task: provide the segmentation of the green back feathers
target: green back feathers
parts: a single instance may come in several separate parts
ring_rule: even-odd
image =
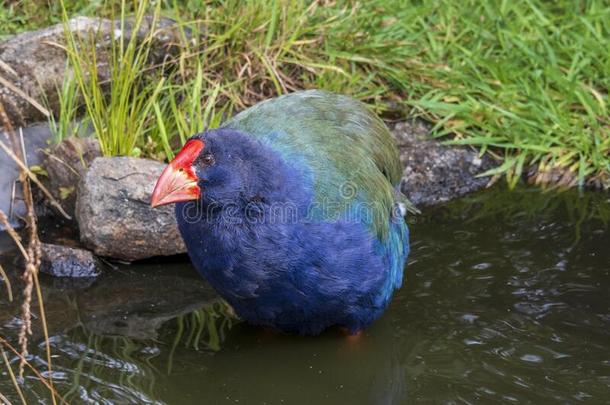
[[[314,189],[314,203],[309,214],[314,218],[328,220],[365,213],[374,232],[382,240],[387,235],[396,194],[394,190],[401,178],[401,167],[395,143],[385,124],[362,103],[345,96],[319,91],[303,91],[264,101],[236,115],[224,125],[251,135],[278,151],[286,161],[310,176]]]

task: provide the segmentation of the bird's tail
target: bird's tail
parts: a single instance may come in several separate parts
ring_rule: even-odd
[[[398,187],[395,190],[395,195],[394,199],[396,203],[399,207],[403,217],[407,215],[407,213],[414,214],[421,214],[421,211],[402,193]]]

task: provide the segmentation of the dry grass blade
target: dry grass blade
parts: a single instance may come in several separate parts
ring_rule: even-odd
[[[55,155],[46,150],[42,152],[49,158],[57,162],[63,166],[66,170],[68,170],[74,174],[75,176],[80,177],[80,173],[69,164]],[[85,163],[81,159],[81,163],[85,168]],[[78,153],[82,155],[82,151],[78,149]]]
[[[4,280],[4,281],[6,285],[7,293],[9,302],[12,302],[13,300],[12,288],[11,285],[10,280],[4,270],[2,266],[0,264],[0,274]]]
[[[25,283],[25,286],[23,292],[22,317],[22,324],[18,336],[20,348],[22,356],[22,360],[19,365],[19,371],[20,377],[23,377],[25,363],[24,362],[25,357],[29,354],[28,347],[28,335],[32,335],[31,324],[32,324],[31,320],[32,316],[31,311],[31,305],[33,285],[33,272],[35,271],[34,266],[30,257],[25,257],[26,264],[24,273],[22,277]]]
[[[47,118],[51,116],[51,113],[44,107],[34,99],[28,95],[12,83],[0,75],[0,83],[19,96],[25,100],[42,113]]]
[[[21,241],[21,237],[17,233],[10,223],[5,213],[0,209],[0,223],[5,227],[5,231],[8,233],[11,238],[15,243],[20,251],[21,255],[25,257],[27,254],[26,250]]]
[[[3,345],[23,361],[25,365],[29,368],[42,384],[46,386],[52,394],[53,403],[56,403],[56,398],[59,398],[60,403],[68,405],[67,403],[59,394],[55,389],[48,379],[43,376],[27,359],[22,356],[17,349],[10,344],[7,340],[0,336],[0,345]]]
[[[1,68],[8,73],[15,77],[19,76],[18,75],[12,67],[6,63],[4,61],[0,60],[0,68]]]
[[[2,104],[0,102],[0,120],[7,135],[11,141],[15,151],[19,151],[20,158],[2,142],[0,144],[8,155],[12,157],[21,169],[22,189],[23,198],[27,211],[25,220],[29,235],[28,243],[24,253],[20,238],[13,238],[20,248],[25,261],[25,270],[23,274],[25,285],[23,292],[22,317],[22,323],[19,333],[19,343],[21,351],[20,357],[19,374],[23,377],[28,351],[28,335],[32,335],[31,324],[31,309],[32,291],[35,286],[45,339],[47,366],[52,403],[56,405],[55,391],[53,387],[52,373],[51,350],[41,289],[38,280],[38,271],[41,261],[41,246],[38,234],[37,221],[28,173],[36,178],[28,169],[25,163],[26,155],[23,138],[18,142],[13,126],[6,113]],[[3,221],[8,225],[6,229],[12,229],[3,213]],[[16,235],[13,229],[9,234]]]
[[[1,403],[8,405],[12,405],[12,404],[1,392],[0,394],[0,401],[4,401]]]
[[[5,213],[0,210],[0,221],[19,249],[21,254],[26,262],[26,269],[23,276],[26,285],[23,292],[24,297],[24,301],[22,305],[22,321],[23,323],[19,333],[19,341],[24,359],[27,354],[27,335],[31,333],[31,314],[30,309],[31,295],[33,284],[31,273],[30,261],[30,252],[23,245],[20,237],[11,225]],[[24,363],[21,361],[19,371],[21,376],[23,373],[23,369]],[[8,280],[8,276],[4,275],[5,279]]]
[[[4,142],[0,140],[0,147],[19,167],[26,176],[37,185],[49,200],[50,204],[54,207],[67,219],[71,219],[71,216],[67,213],[65,211],[44,185],[39,181],[36,175],[32,172],[27,167],[13,152]]]
[[[0,346],[0,351],[8,373],[15,389],[21,401],[24,405],[28,403],[25,398],[13,371],[8,358],[2,346]],[[7,402],[5,403],[10,403],[6,398],[2,397],[2,401]]]

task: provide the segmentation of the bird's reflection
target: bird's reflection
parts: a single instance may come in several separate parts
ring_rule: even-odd
[[[393,334],[392,319],[384,317],[357,339],[349,338],[334,330],[314,338],[283,335],[248,326],[239,322],[228,305],[221,300],[189,270],[134,270],[128,267],[101,278],[90,285],[71,286],[44,278],[45,303],[54,360],[54,385],[68,402],[97,401],[152,403],[199,403],[204,396],[211,403],[223,402],[229,397],[244,403],[299,403],[303,402],[332,403],[347,401],[354,403],[398,404],[406,398],[405,373],[400,359],[407,347],[400,347]],[[10,311],[3,311],[3,328],[8,332],[10,313],[18,314],[19,308],[16,304]],[[33,384],[28,394],[35,401],[45,396]],[[45,370],[44,356],[34,356],[34,362],[40,370]]]

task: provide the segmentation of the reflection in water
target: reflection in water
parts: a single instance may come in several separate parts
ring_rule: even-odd
[[[67,388],[65,398],[67,402],[72,403],[82,400],[103,401],[110,403],[132,403],[153,402],[154,395],[153,390],[157,372],[150,362],[159,352],[152,342],[138,341],[129,338],[115,336],[105,337],[92,334],[80,327],[63,336],[57,336],[53,341],[54,353],[59,353],[62,359],[60,364],[55,365],[54,379],[56,386]]]
[[[89,286],[72,289],[47,285],[45,301],[52,330],[56,385],[69,402],[156,403],[314,403],[395,404],[419,401],[485,402],[489,401],[570,402],[582,400],[604,401],[610,395],[610,234],[608,230],[610,203],[604,194],[546,193],[525,189],[510,194],[501,190],[470,197],[412,219],[413,248],[405,286],[396,296],[386,315],[359,339],[347,339],[332,330],[316,338],[276,335],[236,322],[229,308],[218,299],[186,264],[137,265],[124,267]],[[19,309],[2,302],[0,325],[3,335],[11,333]],[[30,376],[26,382],[29,398],[45,397],[45,390]],[[0,392],[12,395],[5,377],[0,380]],[[44,355],[31,359],[43,371]],[[32,352],[43,353],[43,345]]]
[[[221,344],[225,339],[228,332],[234,325],[239,322],[231,307],[223,300],[218,300],[210,303],[202,308],[176,318],[177,324],[177,328],[174,334],[174,340],[173,349],[184,340],[184,347],[191,347],[195,350],[199,350],[201,344],[208,349],[216,351],[220,350]]]
[[[218,351],[229,330],[237,322],[226,302],[218,300],[214,301],[190,313],[176,317],[177,328],[166,327],[160,332],[168,338],[160,341],[151,339],[140,340],[122,336],[112,336],[96,335],[81,326],[64,335],[53,337],[53,352],[68,360],[56,367],[55,380],[57,385],[69,387],[65,395],[66,401],[70,403],[89,398],[96,401],[106,400],[112,403],[143,403],[156,402],[155,384],[158,376],[164,374],[172,375],[173,352],[180,346],[197,350],[205,350]],[[156,360],[162,350],[169,350],[169,357]],[[165,340],[174,342],[170,345],[164,344]]]

